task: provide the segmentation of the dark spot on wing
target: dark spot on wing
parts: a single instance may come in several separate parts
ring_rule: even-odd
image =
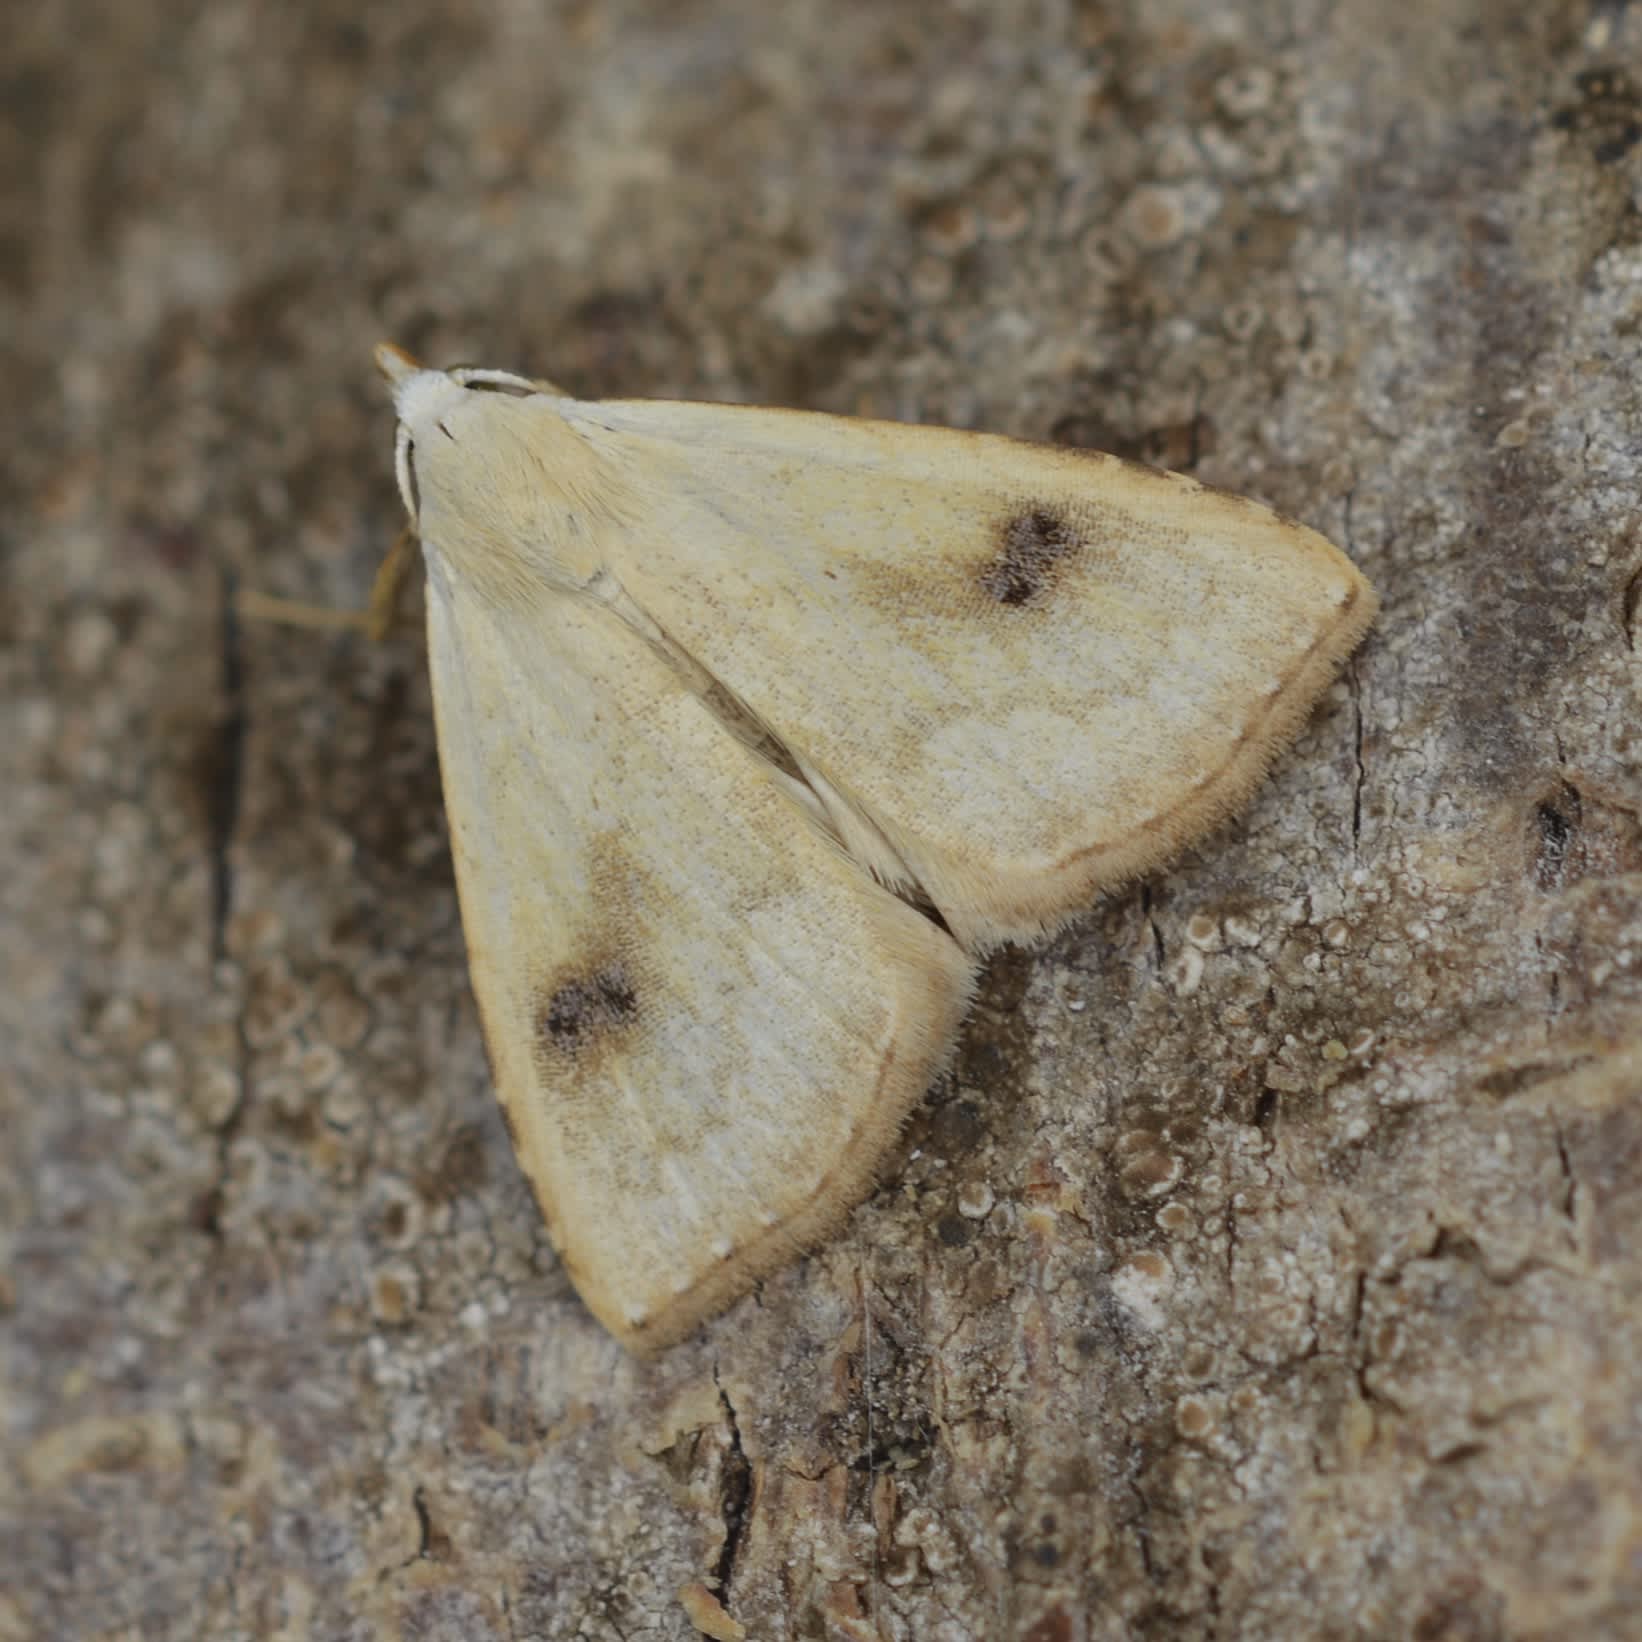
[[[1041,596],[1053,588],[1062,565],[1086,545],[1083,536],[1062,513],[1041,506],[1011,515],[999,531],[999,550],[981,569],[979,580],[983,591],[998,604],[1015,608],[1040,601]]]
[[[637,990],[625,964],[619,959],[593,966],[538,992],[535,1026],[539,1049],[556,1057],[574,1058],[597,1049],[634,1022],[640,1009]]]

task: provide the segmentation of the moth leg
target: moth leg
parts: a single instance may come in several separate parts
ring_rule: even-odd
[[[409,575],[416,556],[417,538],[409,525],[402,528],[379,566],[374,579],[364,618],[364,629],[368,637],[378,641],[385,638],[392,624],[401,591]]]
[[[311,629],[359,631],[374,641],[384,640],[392,626],[400,594],[414,561],[416,538],[409,526],[402,529],[377,570],[365,610],[345,610],[277,597],[254,589],[239,590],[235,596],[235,608],[243,620],[272,622]]]

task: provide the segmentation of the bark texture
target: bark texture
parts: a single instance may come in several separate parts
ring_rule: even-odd
[[[1642,14],[1618,0],[1090,0],[921,5],[844,0],[404,0],[396,6],[41,2],[9,21],[0,126],[0,358],[8,384],[0,561],[0,1639],[680,1639],[959,1639],[1621,1638],[1642,1635],[1642,536],[1642,360]],[[582,393],[726,397],[954,423],[1114,448],[1265,498],[1346,545],[1385,597],[1380,627],[1242,821],[1040,952],[994,962],[951,1078],[931,1092],[886,1183],[829,1246],[657,1361],[629,1360],[578,1306],[505,1144],[468,994],[420,648],[237,623],[230,582],[354,606],[398,525],[386,408],[367,350],[384,335],[431,359],[531,369]]]

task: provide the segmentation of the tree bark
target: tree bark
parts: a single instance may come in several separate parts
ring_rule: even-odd
[[[899,5],[653,0],[490,8],[122,4],[86,30],[80,7],[47,0],[17,24],[4,103],[0,340],[10,389],[0,590],[4,1076],[0,1078],[0,1638],[689,1638],[1113,1639],[1634,1637],[1642,1633],[1642,559],[1636,507],[1642,114],[1637,11],[1446,0]],[[1380,588],[1381,622],[1244,817],[1039,951],[995,959],[949,1077],[930,1092],[881,1188],[829,1244],[654,1361],[628,1358],[579,1306],[507,1147],[469,998],[419,638],[364,641],[238,621],[235,586],[354,606],[398,525],[387,406],[368,365],[381,334],[429,358],[529,370],[584,394],[729,398],[936,421],[1117,449],[1263,499],[1331,534]]]

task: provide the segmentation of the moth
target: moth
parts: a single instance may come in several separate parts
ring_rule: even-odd
[[[430,370],[386,344],[376,354],[397,406],[397,480],[425,561],[428,646],[442,774],[472,983],[508,1132],[569,1274],[593,1314],[632,1349],[669,1343],[835,1228],[875,1181],[908,1114],[947,1060],[988,949],[1045,937],[1111,887],[1159,866],[1241,805],[1374,619],[1376,594],[1347,558],[1320,535],[1251,501],[1117,458],[975,433],[723,404],[577,400],[546,382],[488,369]]]

